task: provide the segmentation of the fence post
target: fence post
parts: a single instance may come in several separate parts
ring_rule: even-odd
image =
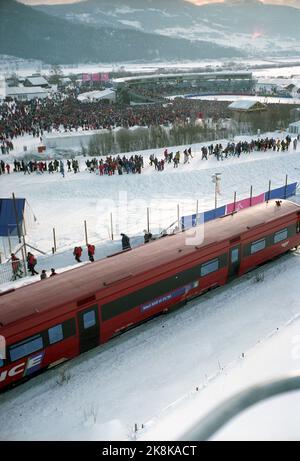
[[[56,232],[54,227],[53,229],[53,240],[54,244],[53,248],[54,250],[54,254],[57,250],[56,239]]]
[[[267,202],[268,204],[270,199],[271,185],[271,180],[269,180],[269,184],[268,197]]]
[[[147,231],[149,234],[150,230],[150,211],[148,206],[147,208]]]
[[[27,271],[26,258],[26,254],[24,254],[24,248],[22,247],[21,249],[23,262],[24,268],[24,273],[26,277],[27,275]]]
[[[253,187],[251,184],[250,193],[250,208],[252,205],[253,191]]]
[[[237,211],[236,210],[236,202],[237,194],[238,193],[234,192],[234,207],[233,212]]]
[[[110,221],[111,233],[111,237],[112,241],[114,240],[113,227],[113,216],[111,212],[110,215]]]
[[[19,243],[21,243],[21,235],[19,225],[19,223],[17,209],[15,195],[16,194],[12,193],[13,202],[14,206],[14,211],[15,215],[16,223],[17,230]]]
[[[287,193],[288,179],[288,175],[286,174],[285,184],[285,188],[284,199],[288,198],[287,197]]]
[[[88,245],[88,236],[87,227],[87,223],[85,219],[84,221],[85,236],[86,245]]]

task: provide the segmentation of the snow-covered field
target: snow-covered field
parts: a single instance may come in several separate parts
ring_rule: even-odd
[[[293,253],[259,270],[264,273],[264,280],[258,283],[253,272],[230,285],[202,297],[176,312],[153,320],[70,362],[63,368],[57,368],[11,391],[0,396],[0,440],[80,439],[84,440],[133,439],[173,439],[195,419],[229,395],[253,382],[299,367],[298,358],[292,353],[299,323],[298,287],[300,282],[300,261],[298,253]],[[77,175],[69,173],[64,180],[60,175],[32,175],[14,174],[2,176],[0,182],[0,196],[9,197],[13,191],[18,197],[26,197],[39,222],[29,230],[28,241],[48,252],[52,245],[52,227],[56,228],[59,248],[84,242],[83,219],[87,219],[91,242],[108,238],[110,211],[115,218],[115,235],[124,230],[131,235],[141,232],[146,227],[146,207],[150,207],[150,228],[164,227],[176,220],[178,203],[181,215],[195,212],[197,199],[200,212],[214,207],[214,187],[210,176],[216,172],[222,173],[220,205],[232,201],[234,192],[238,192],[238,199],[246,197],[252,184],[256,195],[267,190],[270,178],[274,187],[283,185],[287,173],[291,182],[300,180],[300,149],[283,153],[255,153],[219,162],[212,158],[207,162],[200,159],[200,145],[194,145],[193,150],[194,159],[187,165],[180,165],[178,170],[167,164],[165,172],[158,172],[146,165],[142,175],[103,177],[83,171]],[[39,268],[62,267],[71,264],[73,257],[71,251],[41,258]],[[243,433],[244,423],[219,437],[250,437],[255,432]],[[128,209],[124,200],[120,202],[120,193],[128,196]],[[274,427],[265,433],[267,438],[274,436]],[[133,431],[135,422],[140,427],[136,435]],[[62,380],[63,369],[68,379]],[[291,419],[297,429],[297,419]],[[286,135],[275,133],[276,137]]]

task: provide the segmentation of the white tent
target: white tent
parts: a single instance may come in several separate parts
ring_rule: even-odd
[[[108,100],[111,102],[115,102],[116,98],[116,92],[110,89],[106,89],[102,91],[97,91],[97,90],[79,94],[77,98],[79,101],[84,102],[95,101],[104,100]]]
[[[256,100],[249,100],[241,99],[231,103],[228,107],[230,110],[243,111],[252,111],[261,110],[265,109],[265,105]]]

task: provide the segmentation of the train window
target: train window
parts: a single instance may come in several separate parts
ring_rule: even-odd
[[[211,273],[219,270],[219,259],[217,258],[215,259],[210,261],[204,264],[202,264],[201,269],[201,275],[202,277],[207,275]]]
[[[87,329],[93,327],[96,323],[96,317],[94,309],[93,311],[91,311],[84,313],[83,318],[84,329]]]
[[[4,361],[1,357],[0,359],[0,367],[1,369],[4,365]]]
[[[11,361],[15,361],[27,356],[34,352],[39,351],[37,350],[43,349],[43,339],[41,335],[36,335],[36,336],[26,339],[26,340],[16,344],[12,345],[9,349],[10,357]]]
[[[231,254],[231,263],[233,264],[239,262],[239,248],[234,248],[236,249],[232,249]]]
[[[50,344],[54,344],[62,340],[63,340],[63,329],[62,324],[58,324],[60,325],[57,325],[48,329],[49,341]]]
[[[252,243],[251,246],[251,254],[254,254],[262,250],[266,247],[266,239],[262,239]]]
[[[274,244],[275,244],[287,239],[288,237],[288,228],[281,230],[275,233],[274,236]]]

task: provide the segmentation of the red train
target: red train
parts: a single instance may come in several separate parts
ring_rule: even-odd
[[[18,289],[0,296],[0,340],[6,341],[6,359],[0,359],[0,390],[5,388],[104,343],[121,332],[175,306],[180,305],[212,288],[226,284],[230,280],[237,277],[287,251],[300,245],[300,206],[288,201],[270,201],[204,224],[204,241],[197,245],[186,245],[186,232],[164,238],[132,250]]]

